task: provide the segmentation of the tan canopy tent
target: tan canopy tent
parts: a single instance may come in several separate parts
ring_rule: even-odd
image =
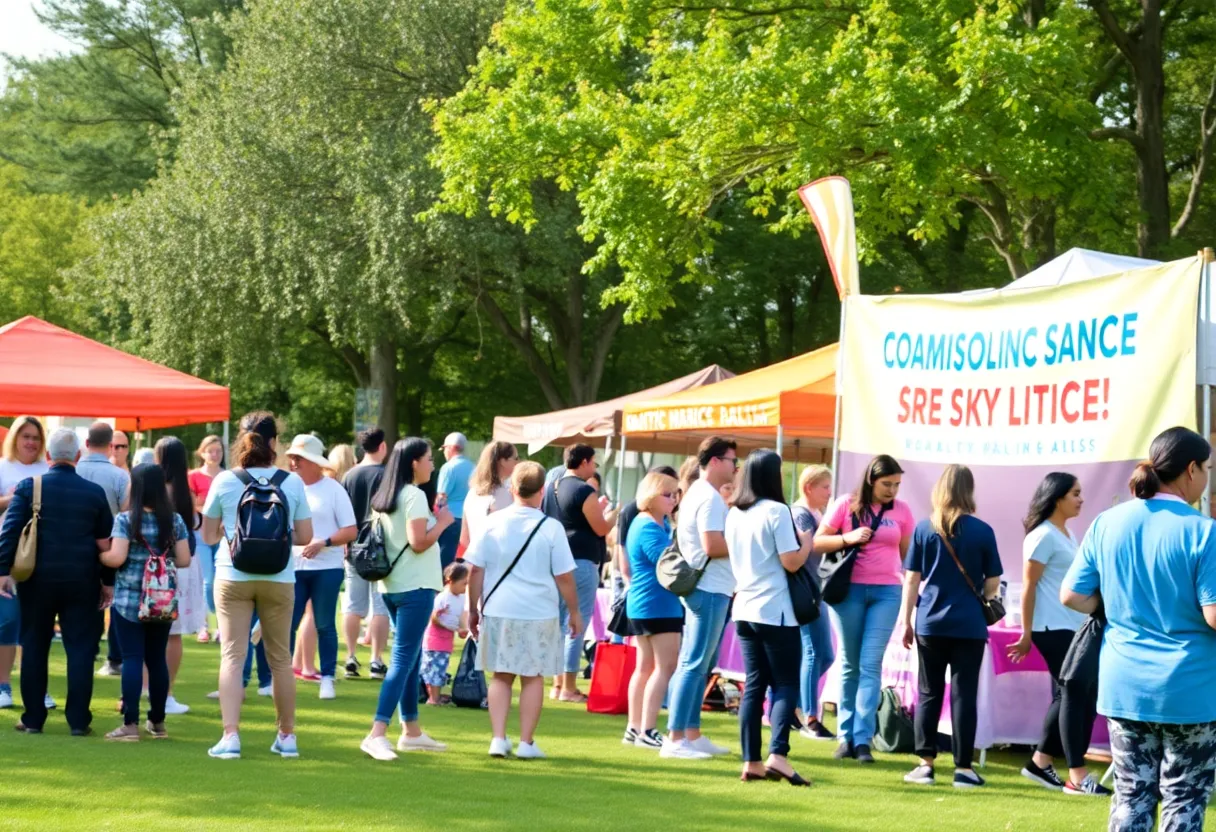
[[[602,402],[548,413],[526,416],[499,416],[494,419],[493,440],[526,445],[529,455],[548,445],[566,446],[577,443],[598,444],[622,433],[624,407],[632,402],[658,399],[683,391],[711,384],[734,377],[733,373],[717,365],[711,365],[698,371],[654,387]],[[652,452],[683,452],[686,444],[679,438],[655,437],[629,442],[629,450]]]

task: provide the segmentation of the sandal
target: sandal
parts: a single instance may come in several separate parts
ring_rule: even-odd
[[[140,738],[137,725],[133,725],[129,726],[123,725],[106,734],[104,738],[108,741],[121,742],[138,742]]]
[[[558,697],[558,701],[576,704],[585,704],[588,698],[586,694],[581,692],[576,692],[573,694],[568,694],[564,692]]]
[[[164,723],[153,723],[150,719],[145,723],[144,730],[154,739],[165,739],[168,737]]]

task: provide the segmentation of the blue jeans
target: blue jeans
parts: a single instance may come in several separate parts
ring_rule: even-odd
[[[216,570],[214,556],[219,544],[209,545],[202,541],[201,535],[196,535],[195,556],[199,558],[202,565],[205,598],[208,609],[213,615],[216,611],[214,596],[214,587]]]
[[[165,708],[169,687],[169,672],[166,653],[172,623],[131,621],[111,609],[111,621],[121,643],[123,657],[122,661],[121,684],[124,726],[137,725],[139,721],[139,709],[145,664],[148,672],[149,709],[146,718],[155,725],[165,720]]]
[[[375,721],[391,724],[393,711],[398,709],[402,724],[418,720],[420,669],[423,637],[431,616],[437,591],[430,589],[417,589],[405,592],[383,594],[390,618],[397,625],[389,669],[381,686]]]
[[[579,612],[585,625],[589,626],[595,607],[596,595],[600,581],[600,570],[598,565],[586,560],[576,560],[574,576],[579,606]],[[580,670],[584,645],[584,632],[571,636],[568,631],[569,611],[562,598],[559,602],[559,617],[562,630],[565,634],[564,657],[566,673],[576,673]]]
[[[20,609],[18,598],[15,594],[9,598],[0,597],[0,647],[12,647],[20,644],[20,632],[21,628]]]
[[[718,652],[726,624],[731,598],[726,595],[696,589],[682,600],[687,612],[681,646],[678,666],[669,686],[668,731],[681,731],[700,728],[702,707],[709,674],[717,662]]]
[[[795,723],[795,708],[798,690],[798,682],[794,667],[800,648],[799,630],[794,626],[777,626],[740,621],[735,624],[746,671],[746,679],[739,713],[742,758],[746,762],[761,761],[761,727],[766,690],[772,690],[770,755],[788,756],[790,749],[788,739],[791,728]]]
[[[816,621],[800,627],[802,647],[800,682],[800,707],[805,718],[818,718],[819,708],[819,683],[831,666],[835,658],[835,653],[832,641],[831,627],[826,605],[820,604],[821,614]]]
[[[853,745],[869,745],[876,729],[876,717],[881,691],[881,673],[883,657],[898,617],[901,600],[901,587],[897,585],[874,585],[853,583],[843,601],[830,607],[833,622],[841,640],[841,693],[838,705],[838,738]]]
[[[455,518],[453,523],[442,532],[437,542],[440,548],[441,567],[444,569],[455,560],[461,535],[462,525],[462,518]]]
[[[251,679],[254,659],[256,655],[257,667],[258,687],[263,688],[272,686],[272,673],[266,657],[263,641],[259,640],[256,646],[251,644],[251,648],[246,652],[246,657],[243,669],[243,687],[247,687]],[[251,630],[259,620],[255,609],[251,619]]]
[[[336,672],[338,645],[336,618],[337,605],[344,575],[343,568],[317,570],[297,570],[295,576],[295,604],[293,612],[290,646],[294,655],[296,635],[308,602],[312,600],[320,663],[321,677],[333,678]]]

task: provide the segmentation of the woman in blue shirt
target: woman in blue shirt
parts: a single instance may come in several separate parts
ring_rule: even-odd
[[[625,545],[631,577],[626,599],[626,611],[637,643],[638,659],[629,687],[628,726],[622,742],[640,747],[660,749],[663,757],[706,759],[709,755],[686,748],[682,743],[665,743],[656,728],[658,715],[677,664],[683,623],[683,608],[678,597],[658,583],[655,566],[671,541],[670,518],[675,506],[678,484],[674,478],[662,473],[649,473],[640,484],[637,497],[638,515],[629,530]]]
[[[187,568],[190,564],[189,533],[184,521],[175,512],[169,497],[163,470],[155,464],[138,465],[131,473],[130,510],[115,517],[110,550],[101,554],[102,565],[116,569],[112,615],[122,650],[122,695],[123,725],[105,736],[109,741],[139,741],[138,721],[140,698],[145,664],[148,672],[149,709],[145,729],[152,738],[165,738],[165,706],[171,681],[166,655],[172,621],[140,621],[140,608],[145,567],[150,557],[165,555],[172,568]]]
[[[1150,446],[1150,460],[1139,464],[1128,484],[1135,498],[1105,511],[1094,521],[1064,581],[1061,598],[1071,608],[1090,615],[1103,605],[1107,621],[1099,661],[1098,712],[1109,718],[1115,781],[1109,828],[1114,832],[1152,829],[1160,802],[1162,829],[1201,831],[1213,781],[1211,762],[1216,753],[1216,561],[1216,526],[1192,507],[1208,489],[1211,446],[1201,435],[1179,426],[1158,435]]]
[[[970,469],[959,465],[947,465],[933,491],[931,518],[917,524],[904,564],[905,572],[901,615],[903,645],[910,649],[915,639],[919,663],[918,702],[915,714],[916,752],[922,763],[904,778],[907,783],[933,785],[938,728],[943,702],[947,667],[951,677],[951,716],[955,770],[953,785],[957,788],[977,788],[986,782],[972,768],[977,718],[978,681],[988,635],[980,592],[986,598],[996,597],[1002,569],[994,533],[989,525],[975,517],[974,479]]]

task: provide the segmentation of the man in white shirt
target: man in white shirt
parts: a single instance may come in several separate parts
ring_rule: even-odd
[[[697,454],[700,476],[688,489],[680,503],[677,536],[680,552],[692,566],[705,569],[697,588],[683,599],[686,615],[678,669],[672,678],[669,695],[668,742],[686,744],[698,751],[713,755],[729,754],[728,749],[713,743],[700,732],[700,715],[709,673],[715,665],[735,584],[724,535],[727,507],[719,492],[723,486],[734,481],[738,462],[735,442],[715,436],[702,441]]]

